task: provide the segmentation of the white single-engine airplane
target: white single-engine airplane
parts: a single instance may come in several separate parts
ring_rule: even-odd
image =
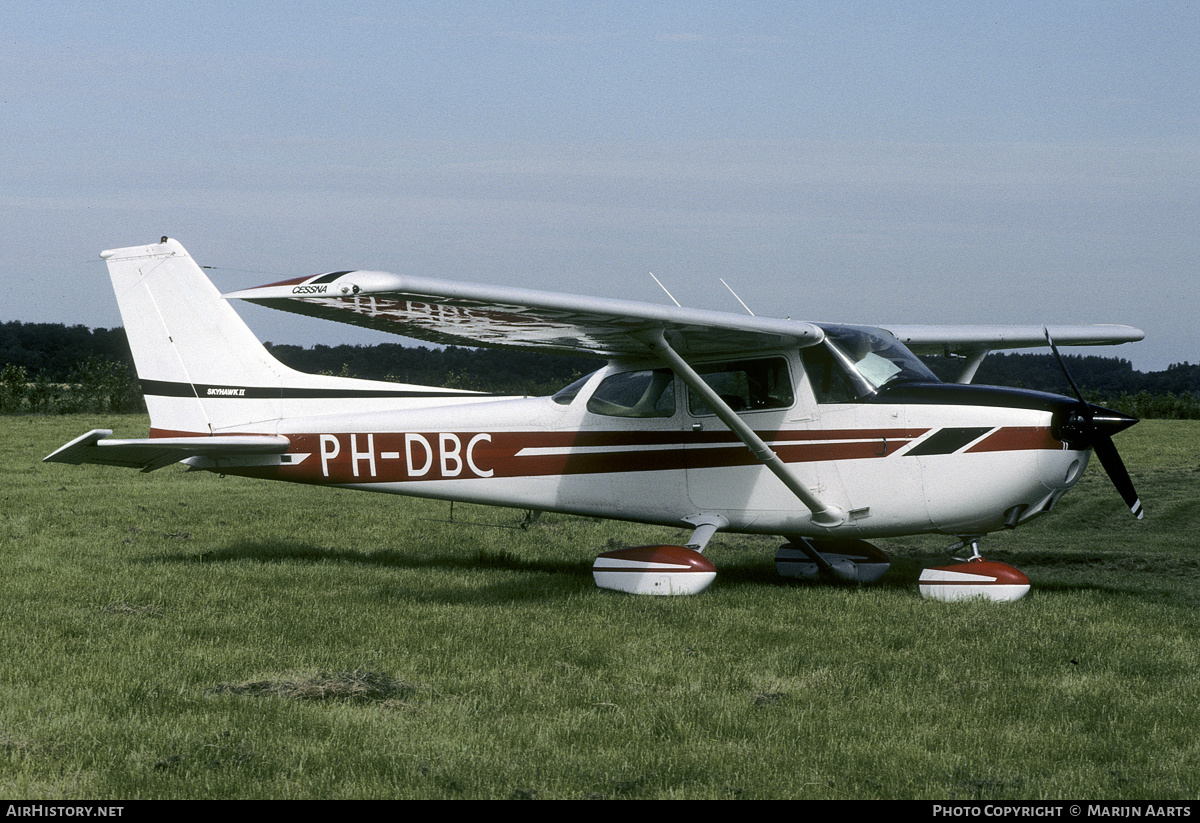
[[[972,550],[970,560],[921,574],[921,592],[944,600],[970,595],[1013,600],[1028,590],[1028,579],[1010,566],[982,560],[979,537],[1044,515],[1078,481],[1094,450],[1132,512],[1141,518],[1141,505],[1110,437],[1138,420],[1073,397],[969,384],[982,359],[993,349],[1111,344],[1141,340],[1143,332],[1126,326],[864,326],[805,322],[363,271],[334,271],[221,295],[178,241],[164,237],[159,243],[104,252],[152,422],[149,439],[111,440],[111,430],[90,431],[46,457],[45,461],[126,466],[149,471],[178,462],[219,473],[693,528],[687,546],[644,546],[601,554],[592,569],[598,586],[637,594],[697,593],[711,582],[717,571],[702,552],[716,531],[780,535],[788,541],[775,557],[780,573],[872,581],[889,568],[886,557],[864,539],[927,533],[947,534]],[[443,344],[520,347],[604,358],[607,365],[547,398],[499,398],[467,391],[300,373],[274,360],[227,302],[228,297]],[[940,382],[913,352],[961,357],[963,366],[956,383]]]

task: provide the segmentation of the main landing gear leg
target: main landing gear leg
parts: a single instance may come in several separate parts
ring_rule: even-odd
[[[1021,572],[1008,564],[985,560],[979,550],[980,536],[965,536],[949,550],[954,551],[969,546],[971,551],[968,558],[953,558],[961,562],[952,565],[924,569],[920,577],[919,590],[923,597],[946,601],[964,600],[977,598],[1000,602],[1011,602],[1022,598],[1030,590],[1030,580]]]

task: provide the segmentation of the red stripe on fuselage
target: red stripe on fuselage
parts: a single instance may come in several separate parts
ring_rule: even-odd
[[[758,462],[751,452],[729,432],[572,432],[395,432],[316,434],[288,434],[291,454],[309,454],[300,464],[245,470],[256,475],[305,482],[332,483],[357,483],[524,477],[675,470],[754,465]],[[923,434],[925,430],[890,429],[882,430],[793,431],[759,433],[784,462],[793,463],[885,457]]]
[[[990,434],[978,443],[966,450],[966,453],[976,453],[1046,449],[1050,450],[1062,450],[1065,444],[1053,437],[1048,427],[1004,427]]]
[[[526,477],[698,469],[757,465],[757,458],[729,432],[646,432],[568,431],[564,432],[402,432],[285,434],[292,443],[287,454],[307,456],[299,464],[264,467],[221,467],[228,473],[312,483],[370,483]],[[786,464],[890,457],[904,446],[927,433],[929,429],[850,429],[842,430],[757,432]],[[998,429],[967,451],[973,453],[1063,448],[1045,428],[1013,427]],[[187,436],[195,433],[171,432],[170,436]],[[158,429],[151,436],[167,436]]]

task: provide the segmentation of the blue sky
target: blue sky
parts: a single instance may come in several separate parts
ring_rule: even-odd
[[[459,3],[443,1],[380,3],[5,3],[0,6],[0,278],[5,292],[0,319],[110,326],[121,324],[98,251],[172,236],[184,243],[224,291],[331,269],[366,268],[663,302],[651,271],[686,305],[740,312],[722,277],[757,314],[858,323],[1129,323],[1147,331],[1146,342],[1088,353],[1122,356],[1146,370],[1199,359],[1200,237],[1200,4],[1179,2]],[[262,339],[293,343],[381,342],[395,338],[250,307],[238,308]]]

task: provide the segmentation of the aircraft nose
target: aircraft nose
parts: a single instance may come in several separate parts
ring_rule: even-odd
[[[1043,486],[1051,491],[1061,493],[1073,487],[1079,480],[1089,461],[1089,452],[1081,451],[1044,452],[1044,459],[1040,463]]]
[[[1036,469],[1028,477],[1025,493],[1026,502],[1015,505],[1005,512],[1005,527],[1011,528],[1052,510],[1060,498],[1078,482],[1088,464],[1090,452],[1067,449],[1050,450],[1046,449],[1038,451]]]
[[[1130,427],[1140,421],[1137,417],[1086,402],[1081,395],[1078,400],[1070,406],[1059,407],[1054,416],[1054,436],[1066,444],[1068,448],[1095,453],[1122,499],[1136,518],[1142,519],[1143,511],[1141,502],[1128,472],[1112,440],[1112,435]]]
[[[1097,442],[1105,440],[1139,422],[1139,418],[1117,411],[1092,404],[1086,405],[1064,398],[1064,404],[1057,409],[1054,415],[1053,435],[1072,448],[1087,449],[1094,448]]]

